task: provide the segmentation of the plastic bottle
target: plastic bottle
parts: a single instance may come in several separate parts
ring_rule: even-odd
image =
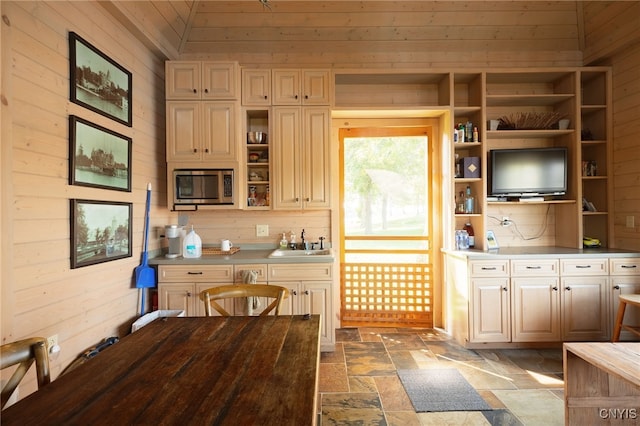
[[[280,241],[280,249],[286,249],[288,245],[288,240],[287,242],[286,234],[284,233],[282,233],[282,238]]]
[[[465,128],[464,124],[460,123],[458,125],[458,142],[465,142]]]
[[[467,232],[469,240],[469,248],[474,248],[475,244],[474,230],[470,222],[467,222],[463,228]]]
[[[472,195],[470,186],[468,185],[466,188],[466,193],[464,201],[464,213],[469,214],[473,214],[474,212],[474,198]]]
[[[470,121],[469,121],[466,123],[465,130],[466,141],[465,139],[464,142],[471,142],[473,141],[472,137],[473,129],[473,123]]]
[[[296,236],[292,231],[290,239],[290,243],[289,245],[291,249],[295,250],[297,248],[296,237]]]
[[[477,127],[474,127],[473,132],[473,142],[479,142],[479,136]]]
[[[202,253],[202,242],[199,236],[194,230],[192,225],[191,231],[184,237],[183,254],[183,258],[197,258],[201,257]]]

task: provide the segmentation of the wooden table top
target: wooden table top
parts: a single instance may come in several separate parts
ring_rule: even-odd
[[[605,342],[572,342],[570,343],[564,343],[564,350],[573,353],[591,364],[610,374],[614,374],[622,379],[634,384],[636,386],[640,387],[640,343],[624,342],[609,343]]]
[[[77,368],[2,412],[1,419],[3,425],[18,424],[125,424],[306,425],[316,424],[320,323],[319,315],[312,315],[308,320],[302,316],[161,318],[126,337]]]

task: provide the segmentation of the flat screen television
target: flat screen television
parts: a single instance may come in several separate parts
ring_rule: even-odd
[[[528,148],[526,149],[499,149],[490,151],[490,195],[501,197],[521,197],[565,195],[567,188],[567,148]]]

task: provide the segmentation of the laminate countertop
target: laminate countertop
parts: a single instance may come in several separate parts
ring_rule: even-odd
[[[333,263],[335,260],[335,253],[333,250],[331,256],[315,256],[313,255],[270,258],[269,255],[273,252],[274,248],[265,249],[263,248],[240,248],[235,254],[226,254],[204,255],[199,258],[186,258],[180,257],[173,259],[167,258],[163,255],[159,255],[148,260],[150,265],[208,265],[263,264],[281,264],[304,263]]]
[[[620,257],[634,257],[640,258],[640,252],[636,251],[607,248],[599,248],[577,249],[573,248],[549,246],[534,246],[530,247],[509,247],[486,251],[476,250],[443,250],[445,254],[474,259],[509,258],[509,259],[528,258],[534,256],[538,258],[574,258],[582,256],[589,257],[611,258]]]

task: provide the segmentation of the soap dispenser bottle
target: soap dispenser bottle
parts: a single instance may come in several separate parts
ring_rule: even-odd
[[[284,233],[282,233],[282,238],[280,242],[280,249],[286,249],[288,245],[288,242],[286,238],[286,234]]]
[[[293,250],[296,250],[297,246],[296,239],[296,235],[292,232],[291,234],[289,247]]]

